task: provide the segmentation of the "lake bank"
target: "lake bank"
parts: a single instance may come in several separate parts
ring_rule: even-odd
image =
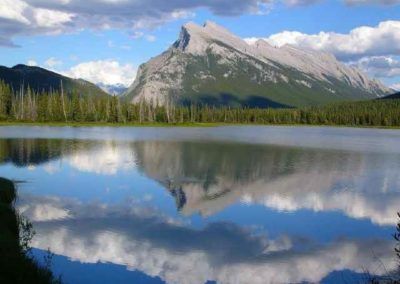
[[[242,123],[196,123],[125,123],[93,122],[0,122],[0,126],[34,126],[57,127],[152,127],[156,128],[167,127],[212,127],[235,126],[278,126],[285,127],[283,126],[292,127],[327,127],[350,128],[360,128],[383,129],[400,129],[400,126],[376,126],[368,125],[324,124],[292,124],[278,123],[274,124]]]
[[[33,232],[30,223],[20,217],[14,208],[14,203],[16,199],[16,189],[13,182],[4,178],[0,178],[0,253],[2,257],[0,259],[0,283],[41,283],[45,284],[50,283],[62,283],[58,280],[55,280],[53,274],[48,268],[40,266],[29,254],[29,237]]]

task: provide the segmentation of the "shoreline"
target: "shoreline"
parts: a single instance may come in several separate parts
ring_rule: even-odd
[[[155,128],[166,127],[181,127],[185,128],[198,127],[213,127],[236,126],[270,126],[293,127],[327,127],[346,128],[377,129],[389,129],[400,130],[400,126],[362,125],[350,125],[328,124],[277,124],[240,123],[225,123],[221,122],[209,123],[118,123],[96,122],[0,122],[0,127],[7,126],[26,126],[53,127],[128,127],[151,127]]]

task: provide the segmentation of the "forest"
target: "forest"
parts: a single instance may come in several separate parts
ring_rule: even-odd
[[[292,124],[325,125],[370,126],[400,127],[400,100],[394,99],[335,103],[323,106],[315,106],[298,109],[292,108],[247,108],[215,107],[204,105],[177,106],[168,102],[163,106],[143,101],[137,104],[133,104],[116,96],[91,96],[78,93],[79,92],[64,93],[62,88],[58,91],[38,93],[29,88],[22,88],[18,91],[14,91],[4,82],[0,80],[0,122],[28,122],[101,123],[138,124],[160,123],[168,124],[209,123],[244,124]]]

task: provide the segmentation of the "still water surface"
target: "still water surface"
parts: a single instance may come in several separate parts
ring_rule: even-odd
[[[67,283],[291,283],[308,282],[335,283],[339,282],[356,283],[364,279],[363,271],[381,276],[396,267],[392,236],[400,203],[400,130],[303,127],[255,127],[179,128],[108,128],[0,127],[0,176],[17,181],[19,193],[18,210],[32,221],[36,234],[32,243],[34,256],[40,261],[48,248],[57,255],[53,258],[53,269]]]

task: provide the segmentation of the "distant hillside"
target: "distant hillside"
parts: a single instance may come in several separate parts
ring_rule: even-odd
[[[383,97],[382,99],[400,99],[400,92],[397,93]]]
[[[96,85],[106,92],[111,95],[116,95],[118,96],[124,93],[127,89],[128,88],[121,84],[109,85],[101,83],[99,83]]]
[[[19,90],[22,85],[26,88],[29,87],[35,91],[40,92],[48,92],[52,90],[59,91],[62,82],[64,91],[68,93],[75,91],[81,94],[90,95],[104,95],[108,94],[96,85],[81,79],[73,79],[51,71],[38,67],[20,64],[10,68],[0,65],[0,79],[12,87],[14,91]]]
[[[124,95],[129,101],[137,103],[143,100],[160,105],[166,105],[173,103],[180,105],[201,104],[219,106],[280,107],[303,107],[315,105],[321,105],[333,102],[375,99],[389,94],[390,90],[378,81],[369,78],[358,70],[339,62],[332,54],[310,50],[288,45],[280,47],[271,46],[267,41],[260,40],[253,44],[249,44],[241,38],[212,22],[208,22],[203,26],[199,26],[193,23],[189,23],[183,26],[178,40],[166,51],[140,66],[135,80]]]

